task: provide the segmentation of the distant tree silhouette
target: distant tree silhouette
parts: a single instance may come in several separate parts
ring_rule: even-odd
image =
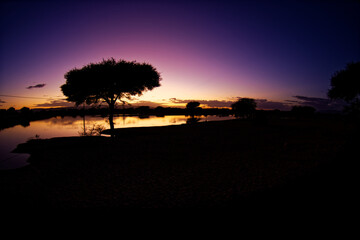
[[[31,111],[28,107],[24,107],[20,109],[21,114],[23,115],[27,115],[31,113]]]
[[[140,106],[137,108],[136,109],[140,117],[143,118],[148,117],[150,113],[150,109],[151,110],[149,106]]]
[[[7,109],[7,114],[11,115],[16,114],[16,111],[14,107],[11,107]]]
[[[154,109],[155,111],[155,115],[159,117],[161,117],[165,116],[165,111],[164,107],[159,106]]]
[[[239,100],[231,105],[231,106],[236,118],[237,117],[249,118],[253,117],[254,114],[256,110],[256,103],[254,99],[248,98],[240,98]]]
[[[190,116],[193,117],[194,117],[196,110],[200,105],[200,103],[195,101],[190,101],[192,102],[188,102],[186,106],[186,109]]]
[[[200,106],[200,103],[195,101],[190,101],[192,102],[188,102],[186,106],[187,109],[195,109]]]
[[[346,100],[345,101],[351,105],[345,108],[353,112],[360,112],[360,62],[351,62],[353,63],[348,63],[345,69],[335,72],[331,78],[331,87],[328,92],[328,97],[333,100],[338,99]]]
[[[122,101],[123,97],[129,99],[134,95],[140,96],[144,91],[159,87],[161,78],[160,75],[152,65],[145,63],[138,63],[134,61],[116,60],[112,58],[98,63],[91,63],[80,69],[73,69],[65,74],[66,83],[60,87],[69,102],[74,102],[77,106],[83,103],[89,104],[98,103],[100,100],[106,102],[109,106],[109,120],[111,131],[113,137],[114,127],[113,118],[115,105],[117,101]]]

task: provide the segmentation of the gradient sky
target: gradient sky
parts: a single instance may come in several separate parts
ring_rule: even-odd
[[[315,99],[315,101],[323,100],[326,96],[332,73],[345,67],[346,63],[360,60],[360,1],[225,1],[135,1],[64,1],[9,1],[1,2],[0,21],[0,108],[17,107],[62,106],[64,97],[59,88],[65,82],[64,74],[75,67],[79,68],[89,63],[112,57],[116,59],[132,60],[151,63],[162,75],[162,86],[141,96],[139,100],[145,103],[154,102],[165,104],[183,103],[191,99],[197,100],[225,102],[232,101],[238,97],[251,97],[274,104]]]

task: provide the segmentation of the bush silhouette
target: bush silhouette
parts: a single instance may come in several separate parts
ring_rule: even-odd
[[[360,62],[355,63],[351,63],[347,64],[346,68],[340,71],[336,71],[333,75],[331,79],[331,87],[328,92],[329,99],[342,99],[348,102],[354,101],[355,99],[359,100],[360,90]]]
[[[23,115],[28,115],[32,112],[31,111],[28,107],[24,107],[20,109],[20,113]]]
[[[188,102],[186,106],[186,109],[188,113],[190,116],[191,117],[193,118],[196,113],[196,110],[198,110],[200,105],[200,103],[195,101],[190,101],[192,102]]]
[[[353,63],[348,63],[345,69],[335,72],[331,78],[331,87],[328,92],[328,97],[333,100],[337,99],[341,99],[346,101],[350,105],[343,109],[355,115],[360,116],[359,111],[360,113],[360,62],[351,62]]]
[[[11,107],[7,109],[7,114],[9,115],[13,115],[17,113],[14,107]]]
[[[248,98],[240,98],[239,100],[231,105],[233,113],[235,114],[235,117],[250,118],[252,118],[253,117],[256,110],[256,103],[254,99]]]
[[[191,101],[193,102],[188,102],[186,106],[187,109],[195,109],[200,106],[200,103],[195,101]]]

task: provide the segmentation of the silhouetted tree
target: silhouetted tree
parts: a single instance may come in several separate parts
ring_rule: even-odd
[[[191,101],[193,102],[188,102],[186,106],[187,109],[194,109],[200,106],[200,103],[195,101]]]
[[[28,107],[24,107],[20,109],[21,114],[24,115],[28,115],[32,112],[31,111]]]
[[[233,111],[236,117],[250,118],[253,117],[254,114],[256,110],[256,103],[254,99],[248,98],[240,98],[239,100],[231,105]]]
[[[138,113],[140,118],[148,118],[150,114],[150,110],[151,110],[149,106],[138,106],[140,107],[136,108],[137,113]]]
[[[331,87],[328,92],[328,97],[331,99],[341,99],[345,101],[351,105],[347,109],[352,111],[359,112],[360,110],[360,62],[351,62],[353,63],[348,63],[345,69],[335,72],[331,78]]]
[[[188,102],[186,106],[186,108],[191,117],[194,117],[196,109],[200,106],[200,103],[195,101],[190,101],[192,102]]]
[[[12,115],[16,114],[16,111],[14,107],[11,107],[7,109],[7,113],[8,115]]]
[[[165,108],[161,106],[159,106],[154,109],[155,113],[156,116],[160,117],[164,117],[165,115]]]
[[[106,102],[109,106],[109,120],[112,136],[114,128],[113,117],[115,105],[118,100],[120,101],[124,98],[130,99],[131,96],[136,95],[142,95],[143,92],[160,86],[161,76],[152,65],[145,63],[138,63],[132,60],[131,62],[122,60],[117,61],[112,58],[98,63],[91,63],[80,69],[76,69],[71,70],[65,74],[66,83],[60,87],[69,102],[74,102],[77,106],[83,103],[89,104],[98,103],[100,100]]]

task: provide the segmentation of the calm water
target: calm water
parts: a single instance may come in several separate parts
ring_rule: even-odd
[[[84,132],[84,122],[82,117],[56,117],[44,120],[30,122],[30,125],[26,127],[20,125],[0,131],[0,169],[7,169],[16,168],[27,165],[28,154],[19,154],[11,153],[11,151],[15,149],[18,144],[26,142],[30,139],[39,138],[43,139],[56,137],[79,136]],[[188,117],[181,115],[179,116],[167,116],[161,117],[151,116],[147,118],[140,118],[136,116],[120,116],[114,117],[115,128],[141,127],[173,125],[178,124],[185,124]],[[107,117],[93,116],[86,116],[85,121],[85,129],[89,130],[95,126],[100,126],[106,129],[110,128]],[[223,117],[213,116],[209,116],[205,117],[202,117],[200,121],[211,121],[233,119],[232,116]]]

